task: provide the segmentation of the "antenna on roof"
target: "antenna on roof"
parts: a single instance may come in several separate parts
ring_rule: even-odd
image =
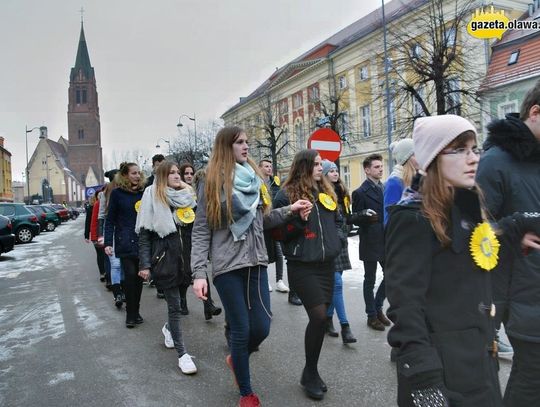
[[[83,20],[84,20],[83,16],[84,12],[84,8],[82,6],[81,9],[79,11],[81,15],[81,25],[83,24]]]

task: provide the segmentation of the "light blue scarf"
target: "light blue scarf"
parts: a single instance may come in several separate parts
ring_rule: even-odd
[[[235,241],[246,239],[246,233],[256,216],[256,212],[260,202],[260,190],[262,181],[251,166],[247,162],[242,164],[236,163],[233,182],[232,201],[232,209],[233,221],[229,227]]]

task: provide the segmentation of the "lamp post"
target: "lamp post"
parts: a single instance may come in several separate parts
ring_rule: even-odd
[[[193,117],[189,117],[189,116],[185,114],[181,114],[179,118],[179,121],[177,125],[178,128],[183,127],[181,120],[184,117],[188,119],[189,120],[193,121],[194,127],[194,140],[195,148],[197,148],[197,133],[196,120],[196,116],[194,112]]]
[[[386,90],[385,94],[386,98],[387,129],[387,138],[388,160],[388,164],[389,172],[391,172],[393,167],[392,156],[392,152],[390,148],[392,141],[392,122],[390,102],[389,75],[388,57],[387,44],[386,21],[385,15],[384,0],[381,0],[382,6],[382,18],[383,32],[384,54],[384,63],[385,85]]]
[[[28,204],[30,204],[30,190],[29,171],[28,164],[29,166],[28,147],[28,133],[30,133],[34,130],[39,129],[40,131],[40,138],[47,138],[47,127],[45,126],[40,126],[34,127],[30,129],[29,130],[27,126],[25,126],[25,135],[26,157],[26,178],[27,188],[28,200]]]
[[[158,138],[158,139],[156,143],[156,148],[161,148],[161,147],[159,143],[160,139],[161,140],[168,144],[168,148],[169,156],[171,153],[170,144],[170,140],[167,140],[163,138]]]

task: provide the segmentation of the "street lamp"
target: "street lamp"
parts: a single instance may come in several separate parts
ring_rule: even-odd
[[[28,147],[28,133],[30,133],[34,130],[38,129],[40,130],[40,134],[39,138],[47,138],[47,127],[45,126],[40,126],[34,127],[30,129],[29,130],[27,126],[25,126],[25,131],[26,153],[26,176],[27,188],[28,200],[28,204],[30,204],[30,192],[29,175],[29,171],[28,164],[29,166]]]
[[[181,120],[183,116],[189,120],[193,121],[194,127],[194,140],[195,148],[197,148],[197,133],[196,120],[196,116],[194,112],[193,117],[189,117],[189,116],[184,114],[180,115],[178,124],[177,125],[178,128],[183,127]]]
[[[170,144],[170,140],[167,140],[163,138],[158,138],[158,139],[156,143],[156,148],[161,148],[159,141],[161,140],[168,144],[168,148],[169,156],[171,153]]]

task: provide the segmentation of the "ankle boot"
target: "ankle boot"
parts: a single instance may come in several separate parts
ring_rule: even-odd
[[[208,300],[203,301],[204,305],[204,310],[205,320],[210,320],[214,316],[216,316],[220,314],[222,310],[220,307],[215,306],[215,305],[212,300],[208,299]]]
[[[329,336],[333,337],[337,337],[339,336],[333,325],[333,318],[331,317],[327,317],[326,326],[326,332]]]
[[[344,344],[352,343],[356,343],[358,341],[357,340],[353,335],[351,331],[348,323],[346,324],[341,324],[341,330],[342,340]]]
[[[303,388],[305,393],[308,397],[316,400],[320,400],[324,398],[324,393],[321,387],[321,384],[319,380],[318,374],[309,374],[307,370],[304,368],[301,379],[300,383]]]
[[[185,297],[181,297],[180,300],[180,314],[183,315],[188,315],[189,313],[189,311],[187,305],[187,300]]]

